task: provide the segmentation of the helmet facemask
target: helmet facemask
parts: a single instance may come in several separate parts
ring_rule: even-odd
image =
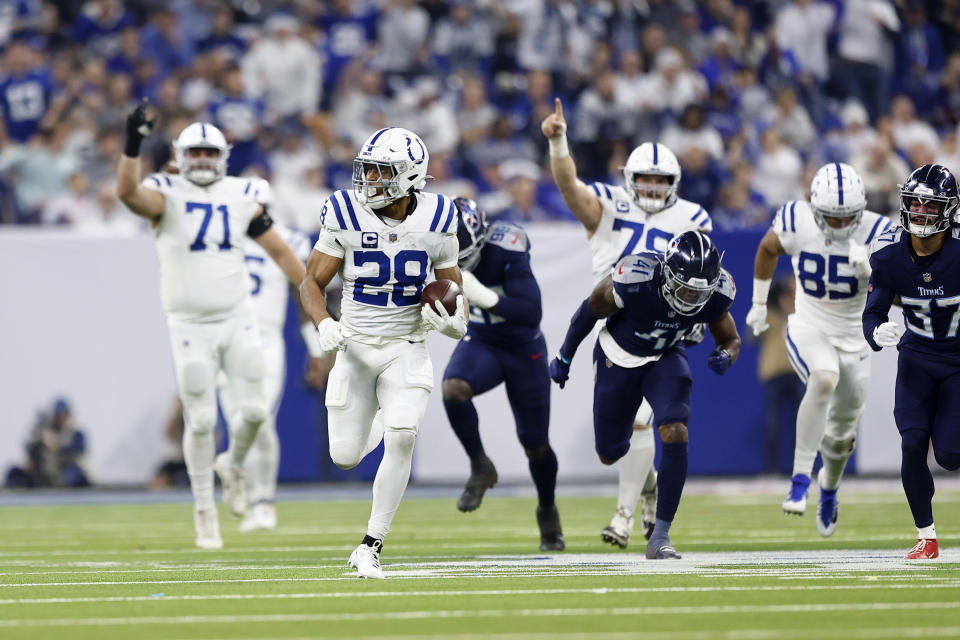
[[[817,226],[826,237],[833,241],[839,242],[849,239],[858,227],[862,218],[863,208],[844,210],[833,210],[811,205]],[[830,221],[847,222],[836,226],[831,226]]]
[[[684,281],[682,277],[671,269],[668,264],[663,264],[663,274],[662,293],[666,301],[674,311],[685,316],[694,316],[707,304],[719,281],[719,275],[711,282],[699,277],[692,277]]]
[[[636,204],[648,213],[656,213],[672,205],[676,201],[678,185],[673,175],[648,172],[634,172],[624,168],[624,173],[627,189]]]
[[[182,149],[176,148],[176,160],[179,172],[190,181],[201,186],[206,186],[222,178],[226,173],[226,155],[219,147],[213,146],[198,145]],[[212,150],[215,154],[204,153]]]
[[[391,163],[374,161],[366,159],[355,158],[353,166],[353,174],[352,185],[360,203],[374,209],[381,209],[407,194],[403,192],[397,176],[409,168],[405,161]]]
[[[921,185],[910,191],[904,190],[901,186],[900,201],[901,225],[912,235],[918,237],[927,237],[946,230],[950,227],[952,218],[958,207],[958,199],[924,192],[932,190]]]

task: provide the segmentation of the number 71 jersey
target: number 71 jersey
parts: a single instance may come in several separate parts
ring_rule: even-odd
[[[434,269],[446,269],[457,265],[458,253],[456,210],[451,199],[438,194],[419,192],[412,194],[416,206],[399,224],[390,224],[357,201],[352,190],[341,190],[330,195],[321,212],[322,229],[314,250],[342,259],[340,274],[343,284],[340,320],[344,335],[366,343],[378,344],[391,339],[423,340],[419,301],[425,281]]]
[[[152,174],[142,181],[143,186],[163,193],[165,202],[164,214],[153,228],[161,268],[161,296],[164,309],[169,317],[190,322],[215,321],[229,316],[249,296],[249,281],[245,267],[244,248],[250,222],[258,213],[260,205],[256,201],[257,180],[225,177],[203,188],[178,175],[168,174]]]
[[[795,318],[821,331],[834,347],[847,351],[858,351],[865,347],[861,323],[861,316],[866,300],[869,276],[859,277],[849,262],[850,240],[868,246],[874,238],[892,225],[890,219],[871,211],[864,211],[860,223],[849,240],[835,241],[828,239],[818,227],[810,203],[805,201],[792,201],[785,204],[776,214],[772,227],[785,251],[790,255],[796,282]]]

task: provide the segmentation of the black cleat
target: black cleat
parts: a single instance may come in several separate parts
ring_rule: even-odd
[[[563,551],[565,548],[565,543],[562,532],[558,509],[555,504],[548,507],[538,506],[536,510],[536,516],[541,536],[540,551]]]
[[[477,509],[480,505],[485,491],[496,484],[498,477],[494,464],[485,454],[479,458],[471,461],[471,474],[457,502],[457,508],[463,512],[469,512]]]

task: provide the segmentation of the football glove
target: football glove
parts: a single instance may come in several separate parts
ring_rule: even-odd
[[[460,339],[466,334],[468,324],[464,314],[464,297],[461,293],[456,299],[456,310],[453,316],[449,314],[440,300],[435,300],[433,308],[426,303],[421,307],[421,319],[428,327],[456,340]]]
[[[886,322],[877,326],[873,332],[873,338],[875,343],[881,347],[891,347],[896,346],[906,329],[895,322]]]
[[[344,348],[345,342],[342,332],[340,323],[332,318],[328,317],[321,321],[317,328],[317,332],[321,349],[325,352],[332,352]]]
[[[758,336],[769,328],[769,324],[767,321],[767,308],[766,304],[754,303],[746,316],[746,324],[751,328],[754,335]]]
[[[728,352],[720,348],[715,348],[708,357],[708,367],[718,375],[724,375],[731,365],[732,363],[732,357]]]
[[[148,120],[146,112],[149,102],[147,98],[143,98],[140,104],[127,116],[126,125],[126,141],[124,154],[130,157],[134,158],[138,156],[143,138],[147,136],[152,132],[156,125],[158,120],[157,115]]]
[[[552,380],[558,384],[561,389],[563,389],[566,381],[568,381],[571,359],[564,357],[559,351],[554,358],[549,364],[549,374]]]
[[[494,291],[484,285],[478,280],[474,274],[468,271],[462,271],[462,290],[470,304],[482,309],[489,309],[495,306],[499,301],[499,295]]]
[[[849,249],[848,258],[849,264],[855,271],[858,277],[866,277],[870,275],[872,271],[869,260],[868,250],[866,246],[851,240]]]

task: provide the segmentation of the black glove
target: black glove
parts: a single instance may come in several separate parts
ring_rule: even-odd
[[[156,115],[151,119],[147,119],[146,109],[149,103],[148,99],[144,97],[141,102],[128,116],[126,122],[126,142],[124,151],[124,155],[134,158],[138,156],[143,138],[149,135],[155,127],[158,119]]]

